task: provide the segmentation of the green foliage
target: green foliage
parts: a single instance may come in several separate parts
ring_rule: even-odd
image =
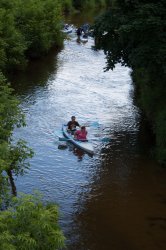
[[[23,35],[28,46],[27,51],[27,55],[33,57],[37,57],[47,52],[55,43],[58,47],[62,41],[60,30],[60,24],[62,19],[61,12],[62,12],[61,7],[60,1],[56,0],[39,0],[33,1],[35,0],[31,0],[27,1],[21,1],[16,15],[16,25]]]
[[[95,5],[99,6],[100,7],[105,7],[107,5],[107,1],[105,0],[97,0],[99,1],[95,0]]]
[[[46,53],[53,45],[62,46],[61,23],[62,17],[61,2],[58,0],[32,0],[28,1],[22,0],[0,0],[0,210],[0,250],[34,250],[58,249],[64,245],[64,237],[58,225],[58,208],[54,205],[43,206],[40,200],[37,196],[30,196],[17,198],[11,203],[11,207],[6,211],[2,212],[2,209],[6,208],[10,202],[11,196],[9,193],[9,179],[13,190],[15,187],[12,172],[16,175],[23,175],[30,166],[27,159],[33,156],[33,151],[27,146],[25,141],[21,140],[15,141],[13,137],[13,130],[17,127],[25,126],[25,121],[24,116],[19,106],[19,102],[13,94],[13,90],[8,83],[1,72],[6,73],[9,71],[23,68],[26,64],[27,58],[32,57],[40,56]]]
[[[132,74],[133,79],[136,84],[137,101],[141,107],[143,107],[144,112],[145,112],[148,119],[152,122],[153,126],[152,126],[154,131],[155,130],[155,126],[153,122],[156,118],[158,111],[164,109],[165,105],[165,99],[164,97],[166,93],[166,90],[164,86],[164,82],[160,80],[160,82],[155,76],[152,80],[152,76],[151,76],[146,68],[135,68]],[[161,93],[161,89],[162,91],[162,96]]]
[[[12,0],[14,1],[6,0],[1,0],[0,3],[0,71],[4,72],[13,70],[18,69],[23,69],[26,65],[28,57],[38,57],[48,52],[49,49],[55,45],[56,47],[62,46],[63,39],[60,30],[61,28],[62,14],[61,2],[58,0],[31,0],[27,1],[21,0]]]
[[[136,67],[140,67],[144,66],[147,68],[155,70],[154,64],[157,68],[157,69],[161,67],[162,71],[165,72],[165,67],[163,55],[164,55],[166,51],[165,38],[164,31],[166,23],[164,22],[165,18],[166,11],[165,6],[165,2],[162,0],[155,4],[150,2],[144,4],[145,1],[123,1],[117,1],[117,6],[112,9],[106,13],[98,19],[95,26],[96,46],[98,48],[104,49],[107,56],[108,61],[107,65],[107,69],[112,69],[117,62],[121,62],[125,65]]]
[[[107,59],[106,70],[113,69],[117,63],[121,63],[123,65],[131,67],[133,70],[133,78],[138,92],[137,96],[140,104],[146,115],[153,125],[152,126],[153,130],[156,135],[157,147],[161,144],[164,149],[166,145],[165,141],[159,142],[162,137],[157,134],[165,131],[161,128],[163,124],[157,120],[161,120],[161,110],[166,110],[165,96],[166,92],[165,81],[166,83],[166,38],[165,34],[166,26],[166,3],[164,0],[154,1],[138,0],[140,1],[131,1],[117,0],[113,2],[112,7],[103,15],[98,18],[94,26],[94,33],[96,45],[95,44],[95,49],[103,49]],[[162,150],[162,159],[166,159],[166,155],[163,157],[165,150]]]
[[[64,245],[64,241],[65,239],[62,232],[59,227],[58,222],[58,209],[56,205],[50,204],[44,206],[41,201],[41,197],[38,195],[21,195],[21,198],[13,198],[10,208],[6,211],[0,212],[0,250],[8,249],[23,250],[54,250],[62,248]]]
[[[62,3],[62,8],[65,13],[71,12],[73,9],[73,7],[72,0],[63,0]]]
[[[29,169],[30,165],[29,166],[29,162],[27,162],[27,158],[31,158],[33,155],[33,151],[28,147],[27,146],[25,141],[20,139],[15,145],[11,145],[10,148],[10,152],[8,158],[9,163],[7,170],[12,170],[12,171],[16,176],[21,175],[22,175],[25,173],[26,169]]]
[[[5,79],[1,73],[0,75],[0,142],[5,141],[9,141],[7,140],[11,139],[12,132],[15,126],[19,127],[25,125],[24,118],[24,116],[21,110],[18,106],[19,103],[17,99],[12,95],[13,91],[12,88],[10,88],[9,84],[7,84]]]
[[[81,9],[93,8],[98,7],[104,7],[106,4],[106,0],[73,0],[73,4],[75,8],[80,10]]]
[[[2,74],[0,74],[0,187],[1,185],[0,194],[1,200],[5,193],[7,183],[6,178],[5,172],[7,173],[12,170],[15,175],[23,174],[29,167],[29,163],[27,162],[27,158],[33,157],[33,153],[31,149],[27,147],[26,143],[22,140],[18,140],[17,142],[13,142],[13,136],[12,138],[14,128],[17,127],[25,126],[24,115],[19,107],[19,103],[15,96],[13,95],[13,91],[9,84],[6,81]]]
[[[2,61],[0,65],[0,69],[2,70],[6,70],[22,68],[25,65],[26,61],[24,55],[26,48],[26,43],[23,36],[17,28],[15,22],[15,8],[14,10],[15,5],[15,1],[14,0],[11,4],[7,2],[1,1],[0,2],[0,47],[2,52],[1,57]]]

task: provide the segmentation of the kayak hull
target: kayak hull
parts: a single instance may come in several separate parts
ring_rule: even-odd
[[[72,33],[73,29],[73,25],[68,25],[66,24],[62,30],[63,33],[68,34]]]
[[[68,34],[72,33],[72,30],[74,29],[70,28],[68,29],[63,29],[62,31],[63,33]]]
[[[84,37],[82,34],[79,38],[81,42],[88,42],[88,37]]]
[[[78,148],[81,149],[87,153],[93,155],[94,153],[94,151],[93,144],[87,140],[88,141],[81,141],[74,139],[73,135],[70,134],[72,133],[68,133],[67,128],[67,127],[68,126],[64,125],[63,124],[62,129],[63,134],[69,141],[70,142]]]

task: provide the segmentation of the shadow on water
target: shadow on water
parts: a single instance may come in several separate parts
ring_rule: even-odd
[[[58,149],[63,150],[67,150],[73,153],[73,155],[77,157],[78,161],[82,161],[85,155],[91,157],[92,159],[93,155],[86,153],[82,150],[76,147],[72,144],[69,142],[66,143],[61,143],[58,145]]]
[[[85,154],[86,153],[82,150],[81,150],[70,144],[68,145],[70,152],[71,150],[75,157],[76,156],[78,159],[78,161],[82,161]]]
[[[13,88],[16,89],[17,94],[22,95],[27,95],[35,90],[36,90],[42,87],[43,88],[47,88],[47,84],[55,77],[59,67],[61,66],[58,61],[58,55],[61,51],[56,49],[58,48],[53,48],[46,57],[38,59],[31,61],[25,70],[26,71],[19,72],[18,74],[14,74],[9,76],[9,80],[11,83]]]
[[[166,178],[166,171],[159,166],[157,168],[155,163],[146,157],[148,152],[144,147],[144,154],[142,154],[141,143],[139,146],[139,134],[119,132],[109,144],[101,150],[99,157],[96,161],[93,171],[93,175],[88,176],[90,179],[88,187],[82,187],[77,203],[74,205],[77,207],[71,229],[72,235],[69,234],[72,240],[68,246],[68,249],[77,249],[82,250],[86,249],[95,250],[108,250],[112,249],[119,250],[138,250],[142,249],[147,250],[152,250],[165,249],[166,243],[165,235],[166,231],[166,212],[165,214],[166,199],[164,194],[166,190],[165,180]]]

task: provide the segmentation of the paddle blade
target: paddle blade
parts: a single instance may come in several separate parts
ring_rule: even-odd
[[[100,125],[97,121],[93,122],[88,121],[88,123],[87,121],[84,125],[87,127],[92,127],[96,128],[100,127]]]
[[[98,121],[94,122],[90,125],[94,127],[99,127],[100,126],[98,122],[96,122]]]
[[[111,138],[102,138],[101,141],[106,143],[111,141]]]
[[[111,138],[110,138],[104,137],[106,138],[90,138],[89,140],[93,142],[94,141],[96,141],[106,143],[110,142]]]

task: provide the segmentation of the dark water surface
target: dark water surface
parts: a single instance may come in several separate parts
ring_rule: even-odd
[[[58,203],[60,210],[60,223],[67,239],[67,249],[72,250],[162,250],[166,249],[166,171],[148,157],[148,139],[142,130],[140,110],[133,104],[133,87],[130,76],[130,69],[117,65],[114,71],[103,73],[105,62],[103,52],[97,52],[90,49],[94,42],[91,37],[86,44],[78,43],[75,34],[71,34],[64,44],[64,48],[58,55],[53,51],[48,57],[38,62],[33,62],[26,72],[13,79],[13,84],[20,99],[22,108],[26,115],[27,127],[15,131],[15,137],[24,138],[36,153],[31,162],[31,168],[25,176],[16,179],[17,190],[27,193],[32,193],[34,189],[38,189],[44,196],[45,200]],[[92,124],[88,128],[90,137],[96,138],[100,141],[94,141],[96,154],[92,157],[75,150],[70,146],[65,150],[58,149],[59,141],[55,135],[61,128],[61,124],[69,120],[74,113],[81,124]],[[111,141],[106,143],[101,142],[103,137],[111,137]]]

